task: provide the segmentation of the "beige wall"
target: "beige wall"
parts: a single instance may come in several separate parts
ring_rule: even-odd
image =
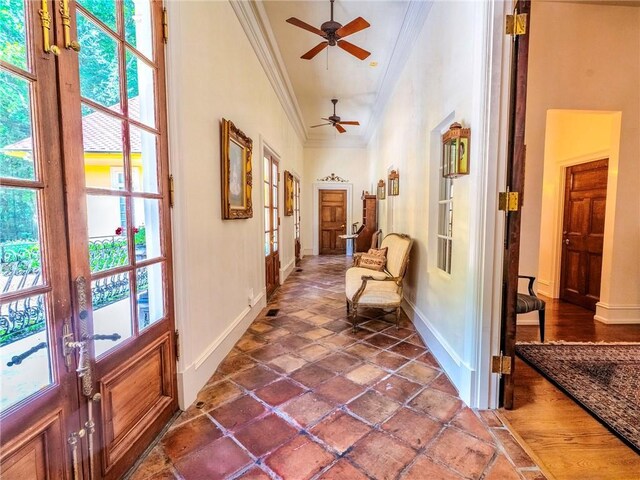
[[[408,313],[465,400],[472,405],[486,405],[486,398],[478,398],[477,383],[476,372],[482,370],[480,354],[481,328],[491,329],[491,308],[483,313],[483,302],[491,296],[493,260],[491,253],[497,208],[489,206],[495,198],[496,179],[500,161],[497,154],[490,155],[489,139],[491,134],[486,107],[493,89],[491,85],[482,83],[488,78],[491,62],[485,42],[490,38],[482,28],[495,5],[482,2],[434,2],[428,17],[390,100],[382,121],[369,144],[370,184],[374,184],[381,178],[386,179],[390,168],[398,169],[400,177],[400,195],[379,202],[379,224],[386,235],[390,230],[408,234],[415,240],[404,290]],[[438,187],[440,178],[441,136],[455,120],[471,128],[470,175],[454,179],[454,206],[452,272],[448,274],[437,268]],[[492,113],[497,119],[500,109],[498,104]]]
[[[302,205],[301,218],[306,219],[302,228],[302,243],[305,254],[312,254],[314,241],[318,231],[314,208],[314,184],[323,184],[317,180],[333,174],[349,181],[344,186],[351,184],[353,193],[351,213],[351,224],[356,221],[362,223],[362,206],[361,195],[363,190],[370,190],[366,150],[362,148],[304,148],[304,180],[301,185],[302,199]]]
[[[538,270],[538,266],[546,263],[545,256],[553,254],[553,247],[548,244],[559,239],[542,238],[541,223],[548,221],[543,212],[543,192],[551,188],[545,168],[545,135],[548,110],[554,109],[611,112],[621,112],[621,122],[618,165],[609,170],[609,191],[606,216],[606,229],[614,235],[605,240],[605,249],[610,255],[603,265],[603,277],[610,280],[602,285],[597,315],[603,321],[640,321],[640,252],[637,245],[640,234],[640,198],[637,187],[640,180],[640,53],[640,8],[603,5],[581,5],[570,3],[534,2],[532,7],[526,129],[527,159],[523,216],[520,272],[539,274],[540,288],[547,293],[553,290],[553,278],[548,270]],[[573,155],[582,154],[574,150]]]
[[[263,247],[262,146],[266,143],[281,157],[280,169],[302,173],[302,146],[283,110],[229,2],[168,2],[171,35],[168,44],[168,96],[170,159],[175,180],[176,202],[173,211],[176,315],[182,354],[178,369],[181,407],[187,406],[264,304],[265,281]],[[219,120],[224,117],[231,120],[253,140],[254,187],[253,192],[254,217],[246,220],[221,220]],[[293,237],[293,217],[283,217],[282,212],[281,261],[283,267],[292,267],[294,258]]]

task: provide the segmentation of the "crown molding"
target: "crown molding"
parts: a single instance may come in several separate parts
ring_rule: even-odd
[[[368,144],[379,125],[398,80],[407,62],[426,19],[432,6],[433,0],[426,1],[409,1],[403,22],[387,68],[381,83],[373,106],[369,123],[364,135],[364,143]]]
[[[287,116],[303,145],[307,139],[307,135],[301,111],[285,66],[278,47],[265,10],[262,2],[254,0],[247,1],[229,0],[231,6],[234,11],[270,82]]]

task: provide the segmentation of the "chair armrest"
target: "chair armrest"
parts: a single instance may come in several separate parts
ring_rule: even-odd
[[[533,285],[536,277],[532,276],[520,275],[518,275],[518,278],[524,278],[529,280],[528,287],[529,294],[532,296],[536,296],[533,290]]]

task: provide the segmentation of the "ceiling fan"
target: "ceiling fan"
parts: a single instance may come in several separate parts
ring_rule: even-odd
[[[334,111],[333,115],[326,118],[322,117],[320,118],[330,123],[326,123],[312,126],[309,128],[314,128],[323,126],[330,125],[334,127],[341,133],[345,133],[346,129],[341,125],[354,125],[358,126],[360,125],[358,121],[342,121],[341,117],[337,116],[335,110],[338,99],[332,99],[331,101],[334,106]]]
[[[310,60],[327,47],[336,45],[351,54],[362,60],[366,59],[371,53],[343,39],[345,37],[369,27],[370,25],[364,18],[358,17],[349,23],[343,26],[333,19],[333,8],[334,0],[330,0],[331,4],[331,20],[323,23],[319,29],[296,18],[292,17],[286,20],[288,23],[316,34],[326,39],[299,58]]]

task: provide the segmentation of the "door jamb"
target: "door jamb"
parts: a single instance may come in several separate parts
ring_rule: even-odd
[[[313,255],[319,255],[319,190],[347,190],[347,231],[348,233],[352,222],[353,188],[353,184],[349,182],[313,182]]]

